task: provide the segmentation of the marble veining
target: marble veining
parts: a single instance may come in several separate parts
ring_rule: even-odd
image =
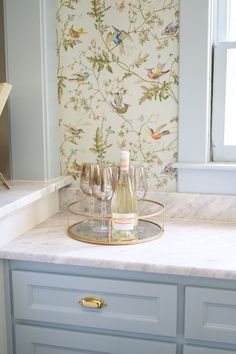
[[[0,184],[0,218],[1,218],[29,204],[46,196],[47,195],[56,191],[71,183],[71,177],[60,177],[53,180],[47,182],[39,181],[13,181],[9,182],[11,189],[7,190],[4,186]]]
[[[236,222],[236,196],[198,194],[180,193],[158,192],[154,193],[150,192],[146,197],[160,202],[165,205],[165,214],[167,218],[177,219],[192,220],[221,221],[226,222]],[[59,192],[61,210],[65,210],[69,203],[79,198],[82,194],[79,187],[73,187],[65,188]]]
[[[169,220],[163,235],[160,239],[142,244],[123,246],[106,246],[83,243],[69,238],[66,233],[67,223],[67,213],[59,213],[24,234],[8,244],[0,248],[0,257],[4,259],[10,259],[52,263],[106,268],[180,275],[187,275],[199,277],[206,277],[236,280],[236,259],[235,255],[236,243],[236,224],[232,223],[203,222],[197,221]]]

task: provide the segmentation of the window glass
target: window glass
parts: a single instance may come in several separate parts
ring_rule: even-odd
[[[236,0],[230,0],[229,5],[229,12],[228,35],[228,40],[231,41],[236,41]]]
[[[225,124],[224,145],[236,145],[236,104],[235,89],[236,67],[236,48],[231,48],[227,50],[227,57],[226,80],[226,88],[225,111]]]

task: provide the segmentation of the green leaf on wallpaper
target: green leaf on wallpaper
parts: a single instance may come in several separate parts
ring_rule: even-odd
[[[144,101],[149,100],[153,100],[151,99],[157,100],[158,97],[160,101],[162,101],[168,99],[171,95],[172,97],[171,90],[171,83],[166,81],[162,82],[164,83],[159,83],[153,84],[150,88],[143,86],[141,86],[141,87],[143,91],[143,95],[139,100],[139,104],[142,104]]]
[[[179,77],[173,70],[171,73],[171,77],[173,78],[173,82],[175,85],[179,85]]]
[[[144,22],[148,25],[154,25],[158,24],[158,26],[162,27],[164,24],[164,22],[157,13],[153,12],[150,12],[150,11],[146,13],[145,16],[146,21]]]
[[[163,42],[164,47],[168,47],[169,45],[169,39],[165,39]]]
[[[143,95],[139,100],[139,104],[141,104],[147,100],[152,100],[152,99],[156,100],[158,96],[159,90],[160,89],[158,84],[155,84],[148,88],[144,86],[141,86],[141,87],[143,91]]]
[[[109,72],[112,73],[113,73],[112,69],[110,65],[106,65],[108,66],[106,67]]]
[[[67,78],[64,76],[58,76],[58,102],[61,103],[61,99],[63,95],[64,89],[66,86],[64,82],[64,80]]]
[[[89,112],[91,110],[91,106],[88,104],[87,99],[83,98],[80,100],[80,106],[87,112]]]
[[[63,46],[66,51],[70,48],[74,48],[78,43],[81,43],[81,41],[79,40],[68,39],[64,39],[63,44]]]
[[[96,154],[99,161],[103,162],[105,158],[106,153],[109,148],[112,147],[112,144],[109,144],[108,141],[109,135],[114,133],[114,131],[110,128],[112,127],[108,127],[105,132],[105,134],[103,134],[102,130],[99,128],[96,129],[95,137],[93,138],[94,142],[93,148],[92,146],[89,150]]]
[[[74,5],[78,4],[80,0],[64,0],[66,1],[62,1],[62,6],[64,6],[68,8],[73,10],[75,9]]]
[[[138,55],[137,59],[135,61],[132,65],[131,67],[133,67],[134,69],[134,67],[138,68],[145,63],[146,63],[149,57],[149,55],[150,54],[146,53],[143,55],[142,55],[141,51]]]
[[[146,42],[150,40],[149,36],[150,32],[149,34],[149,29],[147,28],[141,28],[143,29],[138,32],[139,42],[142,45],[144,45]]]
[[[125,72],[122,78],[122,81],[126,79],[127,78],[131,77],[133,74],[130,72]]]
[[[91,17],[94,18],[96,23],[101,24],[103,21],[103,17],[104,19],[105,13],[112,7],[110,6],[106,6],[105,1],[101,0],[91,0],[91,12],[90,10],[87,14]]]
[[[179,19],[179,10],[177,10],[174,15],[175,15],[176,18]]]
[[[118,62],[119,61],[119,57],[114,54],[115,53],[111,53],[111,57],[113,62]]]
[[[104,69],[108,70],[111,73],[113,73],[112,68],[110,65],[110,61],[109,56],[103,49],[102,53],[100,53],[96,55],[89,57],[87,57],[88,61],[93,64],[93,68],[95,69],[99,72],[103,70]]]

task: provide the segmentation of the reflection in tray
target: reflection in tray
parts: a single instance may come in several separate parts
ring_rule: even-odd
[[[68,224],[68,234],[70,237],[83,242],[106,245],[124,245],[141,243],[151,241],[162,236],[164,229],[164,207],[162,204],[155,201],[147,200],[143,200],[139,202],[138,236],[133,240],[116,241],[112,238],[111,227],[112,222],[111,215],[108,214],[105,221],[107,228],[106,232],[102,232],[98,231],[101,224],[101,216],[99,213],[95,213],[92,217],[84,207],[83,199],[73,203],[68,206],[69,215]]]

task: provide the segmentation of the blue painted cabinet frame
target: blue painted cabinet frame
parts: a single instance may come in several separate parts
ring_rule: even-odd
[[[13,340],[13,347],[9,354],[71,354],[75,353],[84,354],[185,354],[231,354],[236,353],[236,282],[223,280],[114,270],[18,261],[5,261],[7,283],[9,284],[7,297],[11,299],[8,308],[10,341]],[[99,309],[81,307],[79,300],[85,296],[102,298],[105,304],[105,308]]]

